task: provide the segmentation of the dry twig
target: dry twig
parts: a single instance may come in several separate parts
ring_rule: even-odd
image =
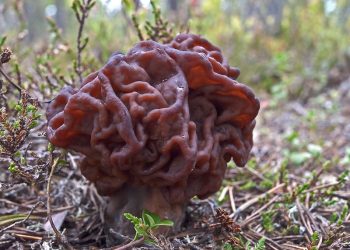
[[[86,20],[89,14],[89,12],[95,4],[97,2],[93,0],[74,0],[72,7],[76,17],[79,23],[79,26],[77,38],[77,59],[75,67],[75,71],[79,78],[80,83],[84,82],[83,81],[82,72],[83,74],[82,61],[82,52],[85,48],[88,42],[88,37],[86,37],[83,42],[82,40],[82,36]]]
[[[137,240],[133,240],[130,242],[124,245],[116,247],[117,248],[112,248],[112,250],[125,250],[132,249],[132,247],[135,247],[143,243],[144,242],[144,238],[142,236],[141,238]]]
[[[27,221],[33,213],[36,208],[40,205],[41,205],[45,204],[41,201],[38,201],[31,209],[28,214],[27,217],[26,217],[22,220],[15,222],[12,224],[0,230],[0,235],[4,232],[12,228],[13,227],[23,223]]]
[[[57,157],[53,162],[48,179],[47,188],[47,216],[52,229],[54,231],[57,241],[66,247],[67,249],[72,250],[73,248],[67,241],[65,238],[59,231],[56,227],[54,223],[52,218],[51,199],[51,184],[52,178],[57,166],[59,161],[59,157]]]

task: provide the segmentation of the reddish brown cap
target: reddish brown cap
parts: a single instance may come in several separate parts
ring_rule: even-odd
[[[83,174],[94,183],[101,194],[110,195],[126,183],[130,185],[158,187],[163,189],[171,203],[182,203],[196,195],[202,199],[219,190],[226,168],[226,164],[232,157],[237,165],[242,166],[246,163],[252,146],[252,133],[259,108],[259,102],[248,87],[235,81],[240,71],[226,64],[219,48],[197,35],[189,34],[180,34],[169,44],[160,44],[153,41],[143,41],[136,44],[126,55],[114,54],[103,68],[88,76],[79,90],[63,89],[47,108],[48,126],[48,138],[55,145],[75,150],[86,155],[80,167]]]

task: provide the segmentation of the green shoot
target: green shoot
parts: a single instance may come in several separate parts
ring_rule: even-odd
[[[140,218],[133,215],[129,213],[124,213],[124,217],[131,222],[134,226],[135,231],[135,235],[134,239],[138,239],[139,238],[144,237],[145,240],[151,243],[152,243],[151,237],[154,230],[161,226],[164,226],[171,227],[175,224],[170,220],[166,219],[161,219],[157,214],[144,210],[142,213],[142,217]]]

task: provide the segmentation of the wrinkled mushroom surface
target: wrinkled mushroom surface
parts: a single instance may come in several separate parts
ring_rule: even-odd
[[[107,64],[98,71],[89,75],[77,91],[69,87],[64,88],[47,108],[48,126],[48,138],[56,146],[72,149],[85,155],[80,167],[83,175],[94,184],[101,195],[124,197],[124,202],[152,210],[166,217],[171,217],[164,207],[181,206],[193,197],[205,198],[219,190],[226,168],[226,163],[232,158],[238,166],[243,166],[247,161],[252,145],[252,133],[259,108],[259,102],[248,87],[234,80],[240,75],[238,70],[226,64],[219,48],[197,35],[189,34],[180,34],[169,44],[160,44],[153,41],[140,41],[125,55],[118,53],[112,55]],[[133,198],[129,190],[135,190],[143,196],[149,194],[152,205],[137,195]]]

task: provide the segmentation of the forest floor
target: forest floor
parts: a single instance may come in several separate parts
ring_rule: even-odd
[[[245,168],[238,168],[229,162],[227,173],[221,189],[216,195],[206,200],[193,199],[188,207],[186,221],[181,232],[166,238],[158,235],[153,246],[140,244],[133,247],[143,249],[262,249],[296,249],[350,249],[350,215],[349,211],[350,189],[348,174],[350,163],[350,79],[337,86],[326,89],[320,94],[311,97],[305,102],[292,101],[275,103],[267,94],[261,98],[261,107],[255,131],[255,142],[251,158]],[[132,240],[104,227],[103,211],[106,206],[106,200],[98,195],[94,187],[81,176],[77,167],[80,157],[67,152],[67,163],[56,172],[52,180],[51,203],[53,220],[69,244],[61,248],[53,236],[47,217],[46,200],[46,183],[30,186],[21,182],[11,186],[1,185],[0,201],[0,249],[64,249],[70,246],[76,249],[114,249],[119,244],[126,244]],[[12,178],[6,166],[1,164],[0,180],[6,184]],[[38,145],[45,139],[39,130],[30,140]]]

